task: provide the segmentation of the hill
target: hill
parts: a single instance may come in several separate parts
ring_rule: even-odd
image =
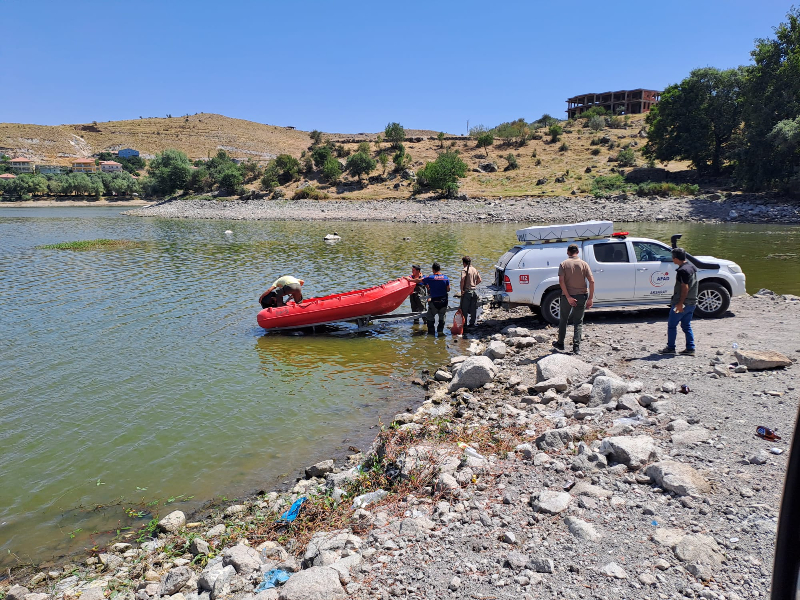
[[[282,152],[297,157],[312,144],[308,132],[226,117],[221,115],[201,113],[195,115],[166,118],[152,118],[71,125],[48,126],[6,123],[0,124],[0,153],[31,158],[39,162],[68,164],[70,159],[128,147],[138,149],[146,159],[168,148],[183,150],[191,159],[207,158],[223,148],[234,158],[244,159],[251,158],[262,165]],[[521,146],[496,140],[488,151],[476,148],[475,141],[464,136],[447,135],[443,147],[459,151],[470,172],[461,184],[461,191],[469,195],[490,197],[543,195],[550,196],[589,192],[595,176],[611,174],[616,165],[613,161],[622,146],[630,145],[635,152],[637,165],[645,164],[639,152],[644,142],[639,132],[644,126],[643,117],[633,115],[626,129],[606,129],[598,133],[582,127],[582,120],[573,124],[566,123],[562,141],[550,143],[547,136],[540,140],[532,140]],[[410,194],[412,183],[393,173],[391,160],[385,177],[372,177],[370,184],[363,186],[347,176],[335,186],[328,186],[316,172],[297,182],[284,186],[284,192],[290,196],[300,184],[309,181],[331,196],[354,198],[404,197]],[[409,166],[413,171],[435,158],[442,148],[434,131],[406,129],[406,149],[413,159]],[[379,154],[374,133],[330,133],[323,135],[354,153],[360,141],[372,141],[373,157]],[[516,159],[519,169],[504,171],[509,153]],[[686,165],[672,162],[669,171],[685,169]],[[592,139],[604,138],[606,143],[591,145]],[[392,156],[386,143],[381,148]],[[373,175],[382,174],[380,166]],[[494,166],[480,167],[493,162]]]

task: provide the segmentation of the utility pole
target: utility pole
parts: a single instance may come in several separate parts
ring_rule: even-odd
[[[467,135],[469,135],[469,119],[467,119]]]

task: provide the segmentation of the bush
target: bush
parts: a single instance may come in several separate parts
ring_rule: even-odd
[[[541,166],[542,164],[542,160],[539,158],[537,158],[534,164],[536,165],[534,166]]]
[[[531,155],[532,158],[536,158],[537,156],[537,151],[534,149]]]
[[[562,143],[559,147],[559,152],[567,152],[569,149],[569,147],[567,143],[566,142],[562,142]]]
[[[607,145],[608,149],[611,150],[618,146],[620,144],[619,143],[613,140],[610,140]]]
[[[595,115],[587,120],[587,126],[593,131],[598,131],[602,130],[605,126],[605,120],[602,116]]]
[[[513,153],[510,153],[504,157],[508,164],[505,169],[506,171],[511,170],[515,170],[519,168],[519,166],[516,158]]]
[[[421,186],[443,191],[447,197],[452,197],[458,192],[458,179],[466,176],[467,166],[456,152],[447,151],[439,155],[435,161],[426,163],[424,167],[417,172],[417,183]]]
[[[626,188],[626,182],[623,176],[619,174],[615,174],[613,175],[596,177],[592,183],[592,193],[597,196],[606,195],[607,192],[616,191]]]
[[[336,183],[340,179],[342,172],[341,166],[338,160],[332,156],[327,159],[322,168],[322,175],[330,184]]]
[[[341,158],[349,156],[352,152],[342,144],[339,144],[334,147],[333,151],[337,157]]]
[[[601,117],[609,113],[604,108],[597,106],[591,108],[588,110],[583,112],[579,117],[587,120],[587,122],[592,118],[597,116]]]
[[[477,138],[476,143],[477,148],[484,148],[486,152],[486,156],[488,157],[488,147],[493,145],[494,139],[494,135],[490,132],[480,134]]]
[[[625,123],[623,118],[619,116],[614,116],[609,119],[609,127],[615,129],[621,129],[625,128]]]
[[[358,152],[362,153],[368,156],[370,155],[371,151],[370,145],[368,141],[363,141],[359,143],[357,151]]]
[[[313,161],[310,156],[305,156],[302,161],[302,172],[309,173],[313,172]]]
[[[322,132],[321,132],[317,130],[312,130],[309,135],[312,140],[312,146],[316,146],[322,143]]]
[[[601,152],[600,148],[595,147],[590,151],[591,155],[596,156],[600,154]]]
[[[261,181],[261,187],[263,190],[270,191],[274,190],[279,185],[280,171],[274,159],[268,163],[265,169]]]
[[[300,162],[295,158],[287,154],[279,154],[275,160],[275,163],[279,171],[281,181],[285,183],[299,179]]]
[[[356,176],[360,181],[364,174],[368,174],[376,168],[377,164],[375,160],[368,153],[358,152],[349,157],[346,164],[346,168],[351,175]]]
[[[227,192],[229,195],[234,194],[242,187],[243,179],[241,171],[234,166],[234,167],[228,169],[221,173],[218,180],[221,191]]]
[[[626,148],[619,151],[617,155],[617,162],[623,167],[631,167],[636,164],[635,153],[632,148]]]
[[[378,161],[381,165],[382,169],[382,172],[385,176],[387,166],[388,164],[389,158],[387,154],[383,152],[382,151],[378,157]]]
[[[398,145],[397,152],[393,156],[394,167],[395,171],[400,171],[406,167],[411,161],[410,154],[407,153],[403,144],[402,143]]]
[[[332,148],[327,145],[322,145],[314,148],[311,154],[312,159],[316,168],[321,169],[327,161],[332,155]]]
[[[691,184],[676,184],[664,182],[644,182],[635,187],[635,193],[640,196],[690,196],[697,195],[699,191],[699,186]]]
[[[385,138],[387,141],[391,142],[394,148],[399,148],[399,147],[405,139],[405,132],[403,127],[399,123],[391,122],[386,127],[384,132]]]
[[[560,141],[560,137],[563,132],[563,130],[561,126],[557,124],[552,124],[549,129],[548,132],[551,137],[551,143],[555,143]]]
[[[310,185],[298,190],[294,193],[293,198],[294,200],[305,199],[311,199],[318,200],[327,199],[330,197],[325,193],[320,191],[313,186]]]
[[[542,134],[538,133],[532,133],[530,137],[531,140],[542,140],[543,138]]]
[[[151,161],[148,169],[151,191],[155,194],[168,195],[185,188],[191,174],[191,165],[186,155],[182,151],[168,149],[158,155]]]

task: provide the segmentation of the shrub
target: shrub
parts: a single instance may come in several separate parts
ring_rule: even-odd
[[[335,183],[340,179],[342,172],[341,166],[338,160],[332,156],[327,159],[322,168],[322,175],[331,184]]]
[[[608,149],[611,150],[618,146],[619,145],[618,142],[614,141],[615,140],[610,140],[607,145]]]
[[[619,174],[615,174],[613,175],[596,177],[592,183],[592,193],[596,196],[602,196],[607,195],[608,192],[620,190],[626,188],[626,182],[623,176]]]
[[[622,167],[631,167],[636,164],[635,153],[632,148],[626,148],[619,151],[617,155],[617,160]]]
[[[607,110],[601,107],[597,106],[583,112],[580,116],[580,118],[585,118],[588,122],[592,117],[599,116],[601,117],[607,114]]]
[[[437,139],[440,143],[440,148],[444,150],[444,140],[445,136],[444,132],[439,132],[437,135]]]
[[[538,133],[533,133],[532,135],[531,133],[530,139],[535,140],[542,140],[543,138],[542,134]]]
[[[330,146],[326,145],[322,145],[314,148],[311,154],[314,164],[316,168],[321,169],[329,158],[331,158],[332,154],[332,150]]]
[[[600,148],[595,147],[590,151],[591,155],[596,156],[600,154],[601,152]]]
[[[625,128],[625,124],[623,118],[619,116],[614,116],[609,119],[609,127],[616,129],[621,129]]]
[[[322,143],[322,132],[321,132],[317,130],[314,130],[309,133],[309,135],[312,140],[312,146],[316,146]]]
[[[424,167],[419,170],[417,174],[417,183],[422,186],[443,191],[447,197],[452,197],[458,192],[458,179],[466,176],[467,166],[457,153],[448,151],[439,155],[435,161],[426,163]]]
[[[381,134],[377,134],[376,138],[374,142],[376,148],[379,150],[381,149],[381,144],[383,140],[383,138]]]
[[[333,152],[336,156],[340,158],[349,156],[352,152],[342,144],[338,144],[333,148]]]
[[[481,134],[477,137],[476,144],[477,148],[484,148],[486,153],[488,159],[488,147],[494,144],[494,135],[490,132],[486,132]]]
[[[394,168],[395,171],[400,171],[404,169],[411,161],[411,156],[407,153],[403,144],[402,143],[398,145],[397,150],[393,156]]]
[[[389,159],[387,154],[383,152],[381,152],[378,157],[378,161],[381,165],[382,169],[382,173],[385,175]]]
[[[519,166],[516,158],[513,153],[509,153],[509,154],[505,156],[505,160],[506,160],[508,164],[505,170],[515,170],[519,168]]]
[[[284,183],[298,179],[299,177],[300,162],[295,158],[287,154],[280,154],[275,158],[275,163],[280,173],[280,180]]]
[[[562,143],[559,147],[559,152],[567,152],[569,149],[569,147],[567,143],[566,142],[562,142]]]
[[[541,166],[542,164],[542,160],[539,158],[537,158],[534,164],[536,165],[534,166]]]
[[[235,194],[242,187],[243,177],[240,170],[239,171],[235,166],[224,171],[219,177],[219,186],[221,191],[225,191],[229,194]]]
[[[532,158],[536,158],[537,156],[537,151],[534,149],[531,155]]]
[[[303,158],[302,165],[302,171],[305,173],[311,173],[313,170],[313,161],[310,156],[307,156]]]
[[[151,160],[148,169],[151,189],[153,193],[168,195],[185,188],[191,174],[191,165],[186,155],[182,151],[169,149],[157,154],[155,158]]]
[[[602,116],[595,115],[587,120],[587,126],[593,131],[598,131],[602,130],[605,126],[605,120]]]
[[[280,189],[275,189],[272,196],[275,199],[280,199],[285,197],[285,194],[284,190]]]
[[[363,141],[359,143],[358,147],[357,152],[362,153],[368,156],[370,155],[371,151],[370,145],[368,141]]]
[[[271,160],[268,164],[264,171],[264,174],[261,180],[261,187],[263,190],[270,191],[274,190],[279,185],[280,171],[275,160]]]
[[[405,138],[405,132],[403,127],[398,122],[390,122],[386,127],[384,133],[386,140],[392,143],[393,147],[397,148],[401,145]]]
[[[698,194],[700,188],[696,185],[690,184],[676,184],[664,182],[643,182],[636,187],[635,191],[638,196],[690,196]]]
[[[560,137],[563,132],[562,127],[556,123],[550,126],[548,132],[551,137],[551,143],[555,143],[560,141]]]
[[[360,152],[360,151],[350,156],[347,160],[346,167],[349,173],[361,180],[362,176],[369,173],[375,169],[377,164],[375,160],[368,153]]]
[[[294,200],[305,199],[311,199],[318,200],[327,199],[330,197],[325,193],[320,191],[313,186],[309,185],[301,189],[299,189],[294,193],[293,198]]]

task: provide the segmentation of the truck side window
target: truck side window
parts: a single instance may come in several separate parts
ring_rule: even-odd
[[[633,242],[634,251],[638,262],[656,261],[667,262],[672,262],[671,250],[668,249],[658,244],[647,242]]]
[[[598,262],[609,263],[625,263],[629,262],[629,258],[627,244],[623,242],[621,243],[605,243],[593,245],[595,258]]]

